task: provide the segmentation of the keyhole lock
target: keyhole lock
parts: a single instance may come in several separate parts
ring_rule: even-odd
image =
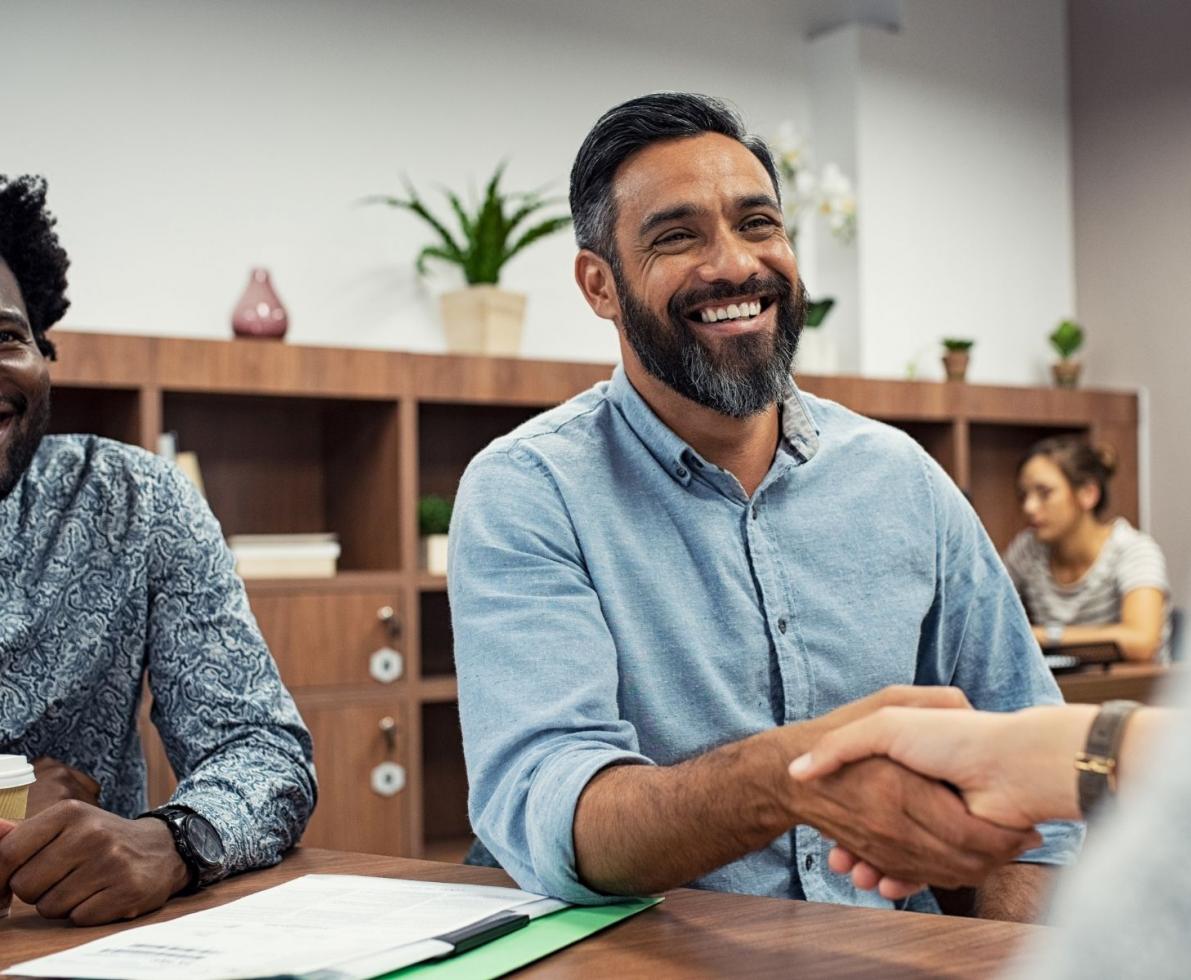
[[[392,797],[398,793],[404,788],[406,781],[406,775],[403,767],[393,762],[383,762],[372,769],[370,781],[372,790],[379,795],[386,797]]]
[[[400,653],[391,647],[385,646],[371,654],[369,660],[369,672],[373,679],[381,683],[388,684],[400,678],[404,670],[404,658]]]

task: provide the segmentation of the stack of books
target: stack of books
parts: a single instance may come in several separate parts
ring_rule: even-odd
[[[341,550],[337,535],[333,533],[311,534],[250,534],[229,536],[228,543],[236,559],[236,570],[243,579],[278,578],[313,578],[332,577],[336,574],[337,562]]]

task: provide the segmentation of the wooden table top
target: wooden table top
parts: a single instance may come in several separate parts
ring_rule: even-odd
[[[676,889],[660,905],[536,963],[516,975],[533,978],[572,978],[613,975],[618,978],[705,977],[984,977],[994,975],[1015,949],[1041,927],[909,913],[847,908],[833,905]],[[389,857],[297,848],[277,867],[234,877],[196,895],[177,898],[160,911],[133,922],[85,929],[41,919],[31,907],[15,902],[9,919],[0,921],[0,969],[138,925],[156,922],[230,901],[307,873],[361,874],[485,884],[512,884],[505,874],[496,870]]]
[[[1138,700],[1144,703],[1152,703],[1157,695],[1182,668],[1149,663],[1114,663],[1107,668],[1091,667],[1079,672],[1060,674],[1055,677],[1066,701],[1070,703],[1102,703],[1107,700],[1120,699]]]

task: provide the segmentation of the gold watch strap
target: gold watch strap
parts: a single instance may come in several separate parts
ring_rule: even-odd
[[[1096,808],[1105,795],[1115,795],[1117,786],[1117,771],[1119,750],[1127,720],[1140,705],[1136,701],[1116,700],[1104,703],[1090,727],[1084,751],[1076,756],[1074,765],[1078,773],[1078,796],[1081,813],[1087,818]]]

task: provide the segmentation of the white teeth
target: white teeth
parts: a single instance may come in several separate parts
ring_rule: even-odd
[[[733,304],[718,308],[705,308],[700,311],[700,317],[704,323],[713,323],[721,320],[751,318],[759,315],[761,311],[761,301],[754,301],[749,303]]]

